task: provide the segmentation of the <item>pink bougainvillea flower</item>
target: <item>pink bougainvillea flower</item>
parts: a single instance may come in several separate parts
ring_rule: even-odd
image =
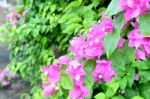
[[[18,19],[22,16],[15,11],[17,10],[14,10],[6,16],[6,19],[10,20],[11,22],[12,20],[13,25],[16,26],[18,25]]]
[[[143,36],[138,29],[135,29],[128,34],[129,42],[129,46],[131,47],[135,47],[136,49],[136,59],[146,59],[146,57],[150,55],[150,37],[146,36]]]
[[[6,80],[3,80],[2,82],[2,86],[6,86],[10,84],[10,81]]]
[[[105,34],[101,32],[101,28],[99,24],[93,24],[91,29],[89,29],[91,30],[87,32],[87,39],[94,38],[95,36],[99,36],[97,37],[102,38],[104,35]]]
[[[140,50],[136,50],[136,59],[142,59],[142,60],[146,59],[146,55],[145,51]]]
[[[103,54],[103,37],[108,33],[112,32],[114,28],[113,23],[111,18],[107,19],[105,19],[101,21],[99,25],[94,24],[90,30],[90,31],[87,32],[87,38],[85,41],[82,36],[76,37],[74,37],[72,41],[69,43],[71,43],[71,47],[69,48],[71,52],[73,52],[74,55],[76,59],[81,59],[83,58],[92,59],[96,57],[100,58],[99,57]]]
[[[136,29],[140,28],[139,27],[139,23],[138,22],[134,22],[133,24],[132,22],[132,26]]]
[[[88,59],[93,59],[95,57],[100,57],[103,53],[103,44],[104,44],[101,38],[99,38],[95,37],[95,38],[88,39],[86,43],[85,53],[85,57]]]
[[[4,68],[2,72],[0,74],[0,81],[2,85],[2,86],[6,86],[10,84],[10,81],[5,79],[13,79],[17,77],[8,69],[10,68],[5,67],[7,68]]]
[[[8,71],[4,70],[0,73],[0,81],[2,81],[6,76],[7,78],[7,76],[6,72]]]
[[[13,20],[13,25],[16,26],[18,25],[18,20],[16,19]]]
[[[75,86],[73,90],[69,91],[69,95],[71,99],[84,99],[84,97],[88,96],[89,92],[88,88],[84,86]]]
[[[128,36],[129,40],[129,46],[132,47],[139,48],[141,45],[142,44],[145,42],[143,41],[144,35],[143,37],[138,29],[134,29],[134,30],[130,32]]]
[[[46,74],[48,75],[48,79],[50,83],[57,83],[60,79],[61,75],[59,71],[60,67],[57,65],[51,64],[53,65],[51,65],[48,67],[42,67],[42,71]]]
[[[106,82],[110,82],[113,76],[116,77],[117,75],[114,70],[113,66],[111,65],[111,61],[107,60],[109,61],[105,60],[97,60],[97,63],[96,67],[93,72],[93,75],[95,79],[95,81],[97,81],[101,83],[102,79],[106,81]]]
[[[144,39],[143,48],[147,55],[148,53],[150,56],[150,37],[146,36],[144,36],[144,37],[143,41]]]
[[[80,86],[84,85],[84,76],[80,76],[80,79],[74,79],[74,86]]]
[[[14,10],[5,17],[10,20],[16,19],[21,17],[22,16],[15,11],[17,10]]]
[[[82,59],[84,56],[84,51],[85,41],[82,36],[78,36],[80,37],[74,37],[72,41],[69,43],[71,43],[71,47],[68,49],[72,52],[73,52],[74,55],[76,59]]]
[[[150,6],[149,5],[149,0],[121,0],[120,4],[121,4],[122,9],[125,10],[125,17],[126,21],[128,21],[132,19],[133,18],[137,18],[142,14],[144,14],[148,12]]]
[[[61,77],[61,75],[59,71],[60,70],[60,66],[53,64],[48,67],[45,66],[40,69],[46,74],[48,78],[48,82],[47,83],[43,83],[42,85],[44,90],[45,96],[47,97],[56,92],[59,88],[57,85],[57,84]]]
[[[102,17],[102,19],[106,19],[106,12],[104,10],[101,15]]]
[[[71,61],[68,66],[66,70],[66,71],[70,76],[71,74],[71,77],[75,80],[79,81],[83,75],[84,76],[86,74],[83,68],[83,65],[79,63],[76,61]]]
[[[114,28],[113,23],[111,18],[107,19],[105,19],[100,22],[100,29],[102,34],[104,34],[104,36],[108,33],[112,32]]]
[[[67,56],[62,56],[58,58],[58,62],[60,65],[64,64],[68,65],[66,64],[69,64],[70,60],[71,61],[69,57]]]
[[[43,87],[45,96],[47,97],[51,95],[56,92],[59,88],[56,84],[50,83],[43,83],[42,86]]]
[[[137,81],[139,81],[140,77],[139,79],[139,74],[135,74],[134,80],[135,79]]]
[[[116,47],[120,48],[123,48],[123,43],[124,45],[125,39],[124,38],[120,38],[119,43],[118,41],[118,46]]]
[[[101,20],[99,24],[98,25],[96,24],[93,25],[90,32],[87,32],[87,38],[92,37],[92,38],[98,36],[99,38],[103,38],[106,34],[112,32],[114,28],[113,23],[111,18],[107,18],[109,19],[105,19]],[[93,35],[90,35],[91,34]]]
[[[12,73],[10,73],[9,76],[9,78],[11,78],[15,79],[16,77],[16,75]]]

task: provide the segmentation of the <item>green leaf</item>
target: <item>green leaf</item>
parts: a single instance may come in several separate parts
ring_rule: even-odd
[[[63,16],[59,21],[61,23],[65,22],[70,23],[77,23],[82,21],[81,17],[79,15],[75,14],[67,14]]]
[[[127,74],[128,86],[131,88],[133,84],[135,75],[135,68],[134,68],[130,66],[128,66],[126,70],[127,70]]]
[[[125,95],[126,99],[130,99],[134,96],[140,95],[139,94],[136,90],[132,89],[127,89],[124,95]]]
[[[150,14],[143,14],[145,15],[141,15],[139,19],[139,28],[141,33],[146,36],[150,36],[150,27],[149,29],[150,22]]]
[[[79,7],[81,5],[82,1],[83,0],[78,0],[71,2],[66,8],[65,10],[71,8],[75,7]]]
[[[134,64],[135,60],[135,48],[132,48],[128,46],[128,42],[126,41],[124,44],[123,52],[124,52],[126,63],[129,62],[133,62]]]
[[[135,62],[132,66],[138,68],[140,70],[145,70],[150,69],[150,61],[148,60],[141,60],[143,61],[139,60]]]
[[[107,17],[111,17],[112,15],[116,14],[121,10],[121,6],[119,4],[120,0],[112,0],[110,4],[109,3],[108,7],[106,11],[106,15]]]
[[[150,85],[149,84],[145,85],[147,84],[143,85],[142,83],[139,87],[140,93],[144,98],[145,99],[149,99],[150,97]]]
[[[124,26],[126,22],[124,18],[124,13],[119,13],[121,14],[116,15],[114,21],[113,20],[114,28],[114,33],[117,33],[121,34],[121,30],[123,26]]]
[[[99,4],[103,4],[104,0],[92,0],[94,8],[95,7],[96,8]]]
[[[112,90],[111,88],[106,91],[106,96],[110,98],[111,97],[115,94],[113,90],[113,88]]]
[[[112,54],[117,47],[120,36],[120,34],[116,33],[111,33],[107,34],[104,38],[104,49],[106,53],[108,60]]]
[[[85,86],[87,86],[90,92],[89,96],[88,96],[84,99],[91,99],[92,97],[93,92],[94,78],[92,74],[93,68],[95,65],[95,60],[91,61],[87,61],[84,66],[84,70],[86,71],[86,76],[85,74],[84,82]]]
[[[120,95],[118,96],[114,96],[110,99],[126,99],[122,96]]]
[[[65,89],[73,89],[73,81],[70,75],[69,75],[65,73],[63,73],[60,81],[61,86]]]
[[[103,93],[99,93],[93,98],[98,99],[107,99],[105,94]]]
[[[111,59],[114,66],[118,66],[120,67],[116,67],[122,69],[124,72],[125,68],[125,65],[131,62],[133,62],[134,64],[135,60],[135,49],[128,46],[128,42],[127,41],[124,43],[124,47],[121,49],[116,49],[112,55],[111,55],[110,59]]]
[[[44,94],[41,88],[38,88],[33,94],[33,95],[32,99],[43,99],[44,98]]]
[[[82,22],[82,20],[79,16],[75,16],[77,17],[74,17],[69,20],[68,20],[66,24],[68,23],[72,24]]]
[[[47,75],[43,74],[41,74],[42,81],[43,83],[47,83],[48,81]]]
[[[71,32],[73,32],[77,29],[81,28],[83,26],[80,24],[77,23],[73,24],[68,25],[68,27],[64,30],[61,32],[68,34]]]
[[[50,96],[50,99],[59,99],[59,93],[57,92],[53,94]]]
[[[132,99],[145,99],[143,97],[139,96],[136,96],[132,97]]]
[[[119,85],[121,89],[125,89],[127,85],[127,77],[122,77],[124,78],[119,79]]]
[[[144,83],[150,81],[150,70],[145,71],[147,70],[140,70],[139,73],[141,79],[140,80],[141,83]]]
[[[86,18],[83,22],[83,25],[85,29],[89,29],[95,22],[96,24],[96,21],[87,19]]]
[[[62,16],[59,20],[59,23],[67,22],[69,20],[75,17],[78,18],[79,18],[78,14],[72,13],[70,14],[66,14]]]
[[[114,93],[116,93],[119,87],[119,83],[117,82],[116,82],[112,84],[111,87],[113,89]]]
[[[114,79],[113,78],[109,84],[108,82],[108,86],[107,84],[108,88],[106,92],[106,96],[108,97],[112,97],[117,91],[119,87],[119,83]]]
[[[117,68],[122,68],[120,69],[125,70],[125,65],[124,67],[125,63],[125,57],[123,51],[120,49],[116,49],[112,55],[110,59],[111,59],[113,66],[120,66]]]

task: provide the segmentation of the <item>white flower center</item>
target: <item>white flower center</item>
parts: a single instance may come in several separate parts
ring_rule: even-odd
[[[95,43],[98,43],[99,41],[98,37],[96,40],[95,38]]]
[[[53,87],[55,87],[55,84],[53,83],[50,85]]]
[[[57,86],[54,88],[57,90],[60,88]]]
[[[105,32],[105,28],[103,26],[102,31]]]
[[[101,73],[98,77],[101,79],[102,77]]]
[[[48,71],[45,71],[44,74],[47,75],[48,75]]]
[[[90,46],[94,45],[93,44],[92,40],[90,43]]]
[[[80,76],[78,74],[75,79],[77,81],[81,80],[80,79]]]

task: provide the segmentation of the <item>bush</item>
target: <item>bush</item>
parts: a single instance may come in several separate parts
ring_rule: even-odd
[[[10,23],[4,31],[9,33],[10,46],[11,50],[11,62],[9,65],[12,70],[31,82],[34,86],[29,94],[24,94],[20,97],[23,98],[44,99],[45,97],[49,99],[81,99],[92,99],[90,98],[101,99],[149,99],[150,87],[150,79],[149,75],[150,71],[150,48],[149,44],[150,38],[150,30],[149,26],[150,22],[150,18],[149,9],[150,11],[149,1],[143,0],[130,0],[130,2],[125,0],[112,0],[104,13],[101,12],[106,9],[104,7],[100,8],[105,2],[96,0],[90,1],[75,0],[75,1],[68,0],[61,2],[56,0],[46,1],[35,1],[29,0],[21,2],[23,3],[23,5],[6,17],[10,20]],[[38,85],[41,78],[42,82],[43,91]],[[98,21],[100,14],[102,14],[101,20]],[[71,39],[70,43],[70,48],[68,43],[70,38]],[[28,14],[26,14],[26,9],[28,9]],[[67,53],[66,55],[59,57],[59,56]],[[10,24],[14,25],[12,29]],[[67,50],[68,46],[70,50]],[[42,73],[39,73],[41,69]]]

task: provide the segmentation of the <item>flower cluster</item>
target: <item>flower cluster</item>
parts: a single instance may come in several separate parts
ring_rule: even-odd
[[[102,79],[106,81],[106,82],[110,82],[113,75],[115,78],[117,75],[114,70],[113,66],[111,65],[111,61],[101,60],[97,60],[96,63],[97,63],[96,67],[93,72],[93,75],[95,79],[96,82],[97,80],[100,84],[102,81]]]
[[[48,81],[43,83],[42,85],[44,90],[45,96],[47,97],[56,92],[59,88],[57,84],[60,79],[61,75],[59,71],[60,69],[61,68],[57,65],[51,64],[53,65],[51,65],[48,67],[42,67],[42,71],[43,71],[46,76],[47,74],[48,80]]]
[[[59,58],[58,59],[58,64],[56,65],[51,65],[48,67],[44,67],[43,66],[42,71],[46,73],[48,77],[48,83],[46,83],[46,88],[44,83],[44,87],[43,85],[44,91],[46,96],[49,96],[57,91],[58,88],[56,88],[57,84],[61,77],[59,76],[61,75],[59,71],[64,63],[67,67],[65,72],[71,76],[73,80],[74,86],[74,88],[68,92],[71,99],[84,99],[84,97],[88,96],[89,92],[88,88],[85,86],[84,85],[84,77],[86,74],[85,70],[84,69],[84,65],[78,62],[84,58],[89,59],[98,58],[96,67],[93,72],[93,76],[95,80],[95,83],[97,80],[100,84],[102,80],[103,80],[107,82],[110,82],[112,78],[112,77],[116,77],[117,75],[115,72],[110,60],[100,60],[100,59],[104,52],[104,43],[103,39],[108,33],[113,32],[114,28],[113,23],[111,18],[106,18],[104,12],[102,16],[102,20],[99,25],[94,24],[91,29],[91,30],[87,32],[86,39],[81,35],[77,37],[74,37],[72,41],[70,41],[71,45],[72,46],[68,49],[74,54],[75,60],[71,60],[70,58],[66,56],[62,56]],[[119,41],[118,46],[118,48],[122,48],[124,43],[125,39],[121,38]],[[53,69],[55,66],[55,70]]]
[[[68,57],[66,56],[62,56],[58,58],[58,64],[56,65],[53,64],[48,67],[42,67],[42,71],[43,71],[46,76],[47,74],[48,80],[48,81],[43,83],[43,87],[45,95],[46,97],[47,95],[47,97],[51,95],[57,91],[59,89],[58,82],[61,78],[61,75],[59,71],[62,67],[62,65],[67,65],[67,68],[65,72],[71,76],[74,82],[74,89],[70,90],[69,94],[70,94],[71,99],[77,99],[79,98],[84,99],[84,97],[88,95],[89,91],[88,93],[88,88],[84,86],[84,75],[86,74],[83,68],[83,65],[76,61],[70,61],[72,60]]]
[[[16,26],[18,25],[18,20],[21,16],[21,14],[19,14],[15,11],[17,10],[14,10],[6,16],[6,19],[10,20],[11,22],[12,20],[13,25]]]
[[[126,21],[128,21],[132,19],[133,18],[137,18],[142,14],[144,14],[148,12],[148,8],[150,8],[150,2],[149,4],[150,0],[121,0],[121,2],[120,3],[122,8],[125,12],[125,17]]]
[[[10,80],[9,82],[10,79],[15,79],[17,77],[6,67],[0,74],[0,81],[2,85],[2,86],[6,86],[10,84]]]
[[[19,13],[15,10],[11,11],[11,13],[10,13],[6,16],[6,20],[7,19],[12,22],[12,23],[14,26],[18,26],[18,21],[22,16],[26,16],[28,12],[27,8],[26,10],[25,8],[21,14]]]
[[[67,73],[73,78],[74,84],[74,89],[69,92],[69,94],[71,98],[72,99],[84,99],[85,96],[88,96],[89,90],[88,92],[88,88],[84,86],[84,77],[86,74],[83,68],[83,65],[76,61],[71,61],[68,65],[67,69],[66,70]]]
[[[83,36],[75,37],[73,39],[70,43],[71,43],[70,51],[73,52],[74,55],[76,59],[81,59],[83,58],[92,59],[96,57],[101,57],[101,56],[103,53],[103,44],[104,46],[103,38],[106,34],[112,32],[114,27],[113,26],[112,20],[110,17],[109,19],[103,18],[103,19],[100,23],[99,25],[94,24],[91,29],[91,31],[88,31],[87,34],[87,38],[88,39],[84,40]]]
[[[146,57],[150,55],[150,46],[149,41],[150,43],[150,37],[145,36],[140,33],[139,27],[137,22],[133,24],[133,25],[135,29],[131,31],[128,35],[129,41],[129,46],[131,47],[135,47],[136,49],[136,59],[146,59]]]

